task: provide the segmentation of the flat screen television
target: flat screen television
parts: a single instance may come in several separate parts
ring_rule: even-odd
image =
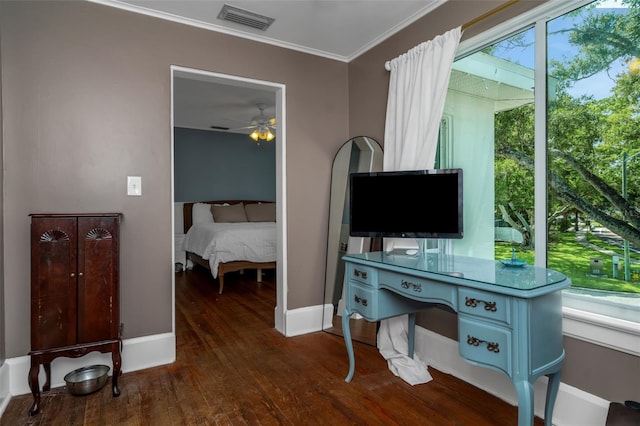
[[[382,237],[459,239],[463,238],[463,171],[459,168],[426,170],[359,173],[351,173],[350,178],[350,210],[349,217],[350,235],[358,237]]]

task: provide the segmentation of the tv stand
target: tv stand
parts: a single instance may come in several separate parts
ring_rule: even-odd
[[[561,273],[549,269],[531,266],[513,267],[491,260],[431,253],[419,253],[415,256],[399,256],[381,252],[344,255],[347,281],[345,291],[346,306],[342,318],[344,337],[349,359],[349,371],[345,381],[350,382],[355,372],[355,361],[348,320],[352,314],[358,313],[371,322],[405,314],[409,315],[408,355],[413,356],[415,341],[415,325],[416,313],[434,303],[444,304],[458,313],[459,352],[461,357],[470,363],[502,372],[510,378],[518,395],[518,426],[529,426],[533,425],[534,411],[533,383],[542,375],[549,376],[545,409],[545,425],[551,426],[553,410],[560,382],[561,368],[565,355],[562,343],[562,305],[561,290],[570,286],[572,282]]]

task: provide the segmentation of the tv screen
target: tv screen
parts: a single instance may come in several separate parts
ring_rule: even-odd
[[[358,173],[351,173],[350,178],[350,235],[361,237],[443,238],[459,239],[463,237],[463,212],[462,169],[436,169],[431,170]]]

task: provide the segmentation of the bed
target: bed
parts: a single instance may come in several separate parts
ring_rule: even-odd
[[[262,278],[262,269],[276,269],[277,247],[275,212],[275,203],[266,201],[246,200],[214,200],[189,203],[184,203],[183,210],[185,239],[184,248],[187,254],[187,259],[210,270],[213,278],[219,281],[219,294],[223,293],[225,273],[255,269],[258,283]]]

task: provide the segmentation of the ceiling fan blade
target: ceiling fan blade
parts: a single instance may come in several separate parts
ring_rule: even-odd
[[[246,126],[234,128],[229,129],[229,131],[233,131],[246,130],[253,129],[257,128],[257,126],[251,125],[247,126]]]
[[[270,117],[264,114],[264,110],[265,106],[262,104],[257,104],[259,111],[260,109],[260,114],[253,117],[246,126],[237,127],[228,129],[227,131],[232,132],[241,132],[246,131],[259,130],[266,131],[267,129],[272,132],[276,132],[276,121],[275,117]],[[234,121],[239,122],[239,120],[232,118],[228,118],[229,121]]]

